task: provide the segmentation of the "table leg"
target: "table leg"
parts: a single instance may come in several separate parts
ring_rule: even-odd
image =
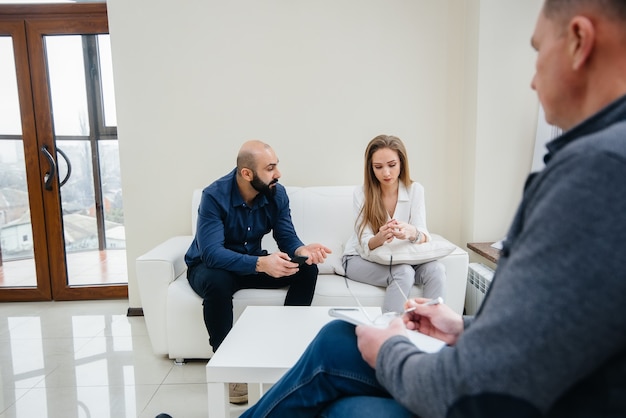
[[[207,383],[208,397],[208,418],[225,418],[229,417],[230,411],[230,407],[228,395],[228,383]]]
[[[252,405],[256,403],[260,398],[263,392],[261,386],[263,385],[260,383],[250,383],[252,384],[248,384],[248,405]]]

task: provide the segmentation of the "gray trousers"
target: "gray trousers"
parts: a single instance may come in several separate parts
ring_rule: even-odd
[[[423,297],[428,298],[445,297],[444,293],[446,276],[444,265],[438,261],[433,261],[418,265],[401,264],[389,266],[380,264],[366,260],[357,255],[345,255],[343,260],[346,276],[352,280],[380,287],[386,287],[386,292],[382,312],[403,312],[405,300],[404,295],[408,297],[413,284],[423,285]]]

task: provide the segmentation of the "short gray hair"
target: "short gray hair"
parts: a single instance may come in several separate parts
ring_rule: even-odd
[[[572,16],[585,10],[594,9],[609,19],[623,22],[626,26],[626,0],[545,0],[543,10],[545,16],[551,19],[562,19],[569,20]]]

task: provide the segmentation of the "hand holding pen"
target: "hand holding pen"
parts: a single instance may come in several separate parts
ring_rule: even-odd
[[[421,304],[424,306],[430,306],[434,305],[443,304],[443,298],[441,297],[436,297],[438,298],[431,299]],[[412,312],[416,309],[416,305],[411,307],[404,309],[404,313]],[[414,303],[414,301],[409,301],[409,303]]]
[[[453,345],[462,333],[464,324],[461,316],[455,312],[448,306],[443,303],[443,299],[439,297],[434,299],[418,298],[408,300],[405,305],[405,313],[403,320],[407,329],[418,331],[422,333],[439,339],[444,341],[449,345]]]

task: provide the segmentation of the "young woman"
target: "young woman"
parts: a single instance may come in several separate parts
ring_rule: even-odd
[[[413,245],[419,245],[431,239],[426,226],[424,190],[420,184],[410,179],[406,149],[402,141],[395,136],[379,135],[370,141],[365,152],[364,183],[362,187],[356,189],[354,195],[354,206],[356,215],[355,232],[347,243],[343,257],[343,262],[347,277],[353,280],[373,285],[386,287],[386,293],[382,312],[401,312],[412,287],[416,283],[423,286],[423,296],[427,298],[443,297],[445,276],[445,268],[440,262],[434,261],[417,265],[404,264],[384,265],[369,261],[366,258],[370,251],[386,243],[395,240],[406,240]]]

